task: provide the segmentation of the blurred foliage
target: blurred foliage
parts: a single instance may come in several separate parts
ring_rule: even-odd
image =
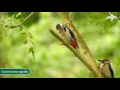
[[[89,71],[82,63],[82,62],[77,59],[65,46],[61,45],[59,45],[60,43],[57,39],[50,34],[49,30],[50,28],[54,30],[58,33],[56,29],[55,28],[56,24],[60,23],[64,23],[56,12],[36,12],[22,25],[20,27],[12,28],[11,27],[19,24],[31,13],[29,12],[10,12],[6,13],[2,12],[4,13],[0,13],[0,67],[5,68],[28,68],[32,71],[30,75],[8,75],[0,76],[0,77],[17,78],[17,77],[30,78],[32,77],[37,78],[41,77],[45,78],[49,77],[50,78],[54,77],[58,78],[62,77],[69,78],[69,77],[76,78],[91,78],[93,77],[91,73]],[[120,43],[120,29],[119,12],[113,12],[112,14],[118,17],[118,19],[115,19],[111,20],[111,16],[109,19],[105,18],[109,16],[108,12],[69,12],[68,14],[81,35],[87,44],[96,61],[98,65],[98,67],[100,63],[96,60],[103,58],[108,58],[110,61],[114,71],[115,75],[115,77],[120,77],[120,51],[120,47],[119,49]]]

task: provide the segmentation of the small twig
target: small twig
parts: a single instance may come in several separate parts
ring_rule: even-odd
[[[29,14],[24,20],[21,24],[21,25],[30,17],[35,13],[33,12]]]
[[[35,13],[33,12],[31,13],[25,18],[23,22],[18,25],[12,26],[9,28],[15,28],[20,26],[27,20],[28,20],[29,17]]]

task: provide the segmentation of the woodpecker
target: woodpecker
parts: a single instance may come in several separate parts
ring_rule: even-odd
[[[101,62],[100,69],[102,74],[104,78],[114,78],[114,75],[113,70],[110,64],[110,61],[108,59],[104,58],[105,59],[97,60]]]
[[[67,41],[70,45],[76,49],[79,49],[79,47],[76,40],[74,33],[66,26],[61,24],[57,24],[56,27],[57,30],[59,30],[59,32],[62,38]]]

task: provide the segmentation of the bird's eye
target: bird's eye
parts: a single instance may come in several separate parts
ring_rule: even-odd
[[[106,63],[109,63],[109,61],[106,61]]]
[[[103,62],[108,64],[110,62],[108,60],[104,60]]]

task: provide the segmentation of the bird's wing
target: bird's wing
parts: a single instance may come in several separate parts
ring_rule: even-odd
[[[113,70],[111,66],[112,65],[109,65],[110,73],[111,71],[112,78],[114,78],[114,75]]]
[[[79,47],[76,40],[74,33],[67,27],[67,28],[69,31],[71,35],[75,41],[77,45],[77,46],[79,50]]]

